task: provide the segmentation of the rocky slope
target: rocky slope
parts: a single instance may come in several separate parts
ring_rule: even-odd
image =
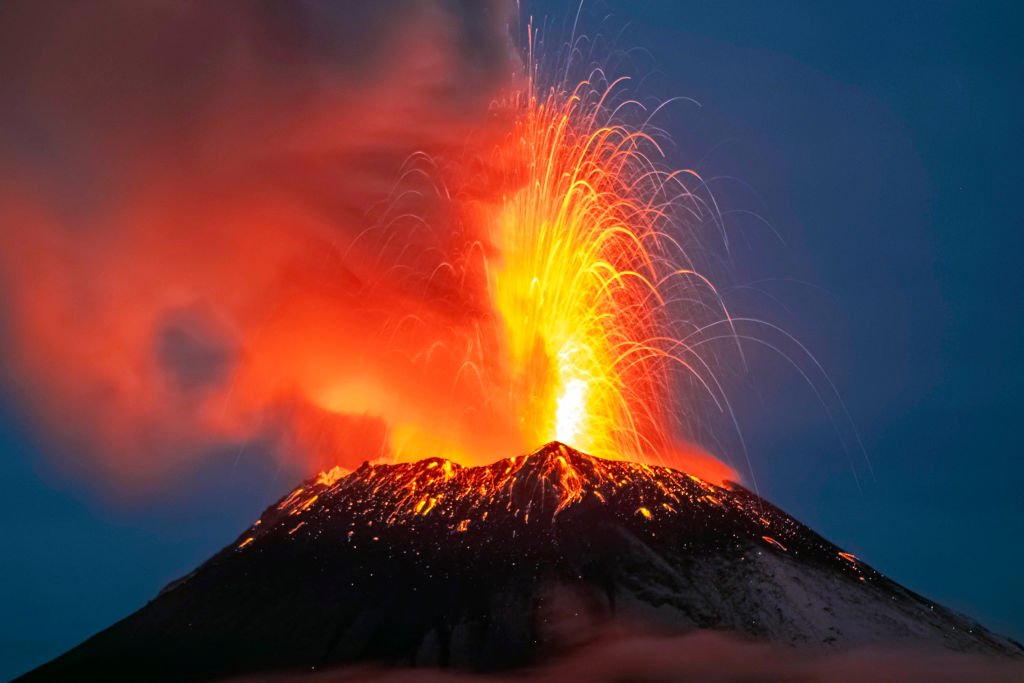
[[[233,543],[188,576],[171,584],[142,609],[23,678],[27,681],[98,677],[161,680],[202,680],[259,671],[308,670],[358,661],[489,670],[524,665],[578,642],[610,620],[636,628],[678,632],[701,628],[727,630],[811,648],[834,649],[876,644],[1016,656],[1024,654],[1022,647],[905,589],[742,487],[720,488],[672,469],[594,458],[553,442],[532,454],[469,469],[438,458],[407,464],[364,466],[352,473],[330,472],[303,484],[270,508]]]

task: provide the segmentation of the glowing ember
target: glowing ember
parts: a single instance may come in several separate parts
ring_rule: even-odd
[[[322,475],[309,480],[273,506],[237,540],[232,552],[257,553],[269,543],[327,542],[361,554],[379,546],[419,557],[448,545],[476,556],[485,552],[507,553],[512,540],[526,548],[548,543],[555,528],[573,529],[602,524],[601,519],[613,519],[650,538],[675,537],[682,543],[724,541],[733,548],[744,537],[767,551],[810,558],[830,564],[851,578],[875,577],[873,571],[856,563],[852,556],[810,532],[793,519],[737,485],[718,486],[668,467],[592,457],[555,441],[526,456],[513,457],[482,466],[466,467],[437,457],[412,463],[368,465],[338,478]]]

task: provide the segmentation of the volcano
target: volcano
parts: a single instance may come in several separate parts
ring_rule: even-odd
[[[523,666],[577,643],[608,620],[672,632],[714,628],[818,650],[881,644],[1020,657],[1023,647],[898,585],[740,485],[718,486],[670,468],[594,458],[556,442],[529,454],[474,468],[435,458],[407,464],[364,465],[349,474],[336,469],[304,483],[272,506],[238,539],[187,576],[173,582],[143,608],[21,679],[27,681],[84,679],[207,680],[254,672],[301,671],[358,662],[486,670]]]

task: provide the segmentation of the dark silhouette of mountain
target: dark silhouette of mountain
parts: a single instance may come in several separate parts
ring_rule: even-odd
[[[819,650],[874,645],[936,649],[1021,657],[1024,648],[896,584],[740,485],[720,488],[676,470],[591,457],[554,442],[532,454],[467,468],[439,458],[397,465],[365,465],[345,476],[337,470],[310,480],[271,507],[242,536],[189,575],[169,585],[145,607],[26,676],[21,680],[207,680],[254,672],[303,671],[356,662],[493,670],[524,665],[585,639],[590,629],[608,620],[671,632],[705,629],[726,630]]]

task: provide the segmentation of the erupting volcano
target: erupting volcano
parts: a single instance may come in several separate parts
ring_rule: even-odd
[[[0,360],[69,467],[137,495],[177,484],[203,460],[257,444],[307,480],[267,509],[238,539],[128,617],[28,675],[23,680],[199,680],[360,664],[430,666],[487,672],[531,665],[590,641],[610,627],[674,634],[712,628],[821,652],[877,645],[1021,656],[1024,648],[900,586],[761,498],[730,396],[754,346],[767,347],[793,366],[835,423],[849,417],[813,355],[777,326],[738,312],[723,286],[730,271],[730,234],[707,183],[694,169],[673,170],[654,119],[662,108],[625,91],[627,80],[584,58],[576,35],[550,78],[535,55],[538,32],[528,23],[521,50],[509,34],[517,4],[493,2],[415,2],[393,13],[335,3],[249,8],[136,9],[161,39],[136,39],[80,71],[112,92],[101,98],[67,66],[110,40],[104,30],[70,45],[62,59],[34,54],[35,39],[18,36],[27,66],[18,100],[32,103],[12,120],[48,122],[4,149],[44,150],[59,173],[21,172],[0,186],[0,222],[5,224],[0,276],[12,329]],[[60,15],[70,36],[92,10],[77,8]],[[92,176],[97,184],[69,191],[71,179]],[[134,96],[173,80],[161,97]],[[87,159],[64,164],[64,147]],[[360,36],[359,17],[380,32]]]
[[[877,644],[940,648],[986,654],[1021,655],[1022,647],[903,588],[741,486],[720,487],[673,469],[591,457],[555,442],[531,454],[472,468],[436,458],[406,464],[364,465],[352,473],[327,472],[302,484],[270,508],[236,541],[186,577],[170,584],[146,607],[25,677],[25,681],[100,677],[182,680],[210,679],[260,671],[304,671],[354,662],[492,670],[528,664],[586,639],[610,619],[675,633],[702,628],[730,630],[812,648],[841,648]]]

